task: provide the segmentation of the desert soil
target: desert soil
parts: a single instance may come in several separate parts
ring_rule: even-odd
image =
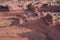
[[[16,25],[15,27],[15,25],[7,27],[0,28],[0,40],[60,40],[60,26],[59,28],[60,25],[50,26],[47,25],[42,18],[37,20],[31,21],[27,21],[22,24],[23,25],[18,26]]]

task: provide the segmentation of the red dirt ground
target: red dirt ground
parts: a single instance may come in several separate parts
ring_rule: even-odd
[[[53,26],[49,26],[45,23],[43,19],[42,18],[37,20],[32,21],[28,21],[19,26],[13,26],[2,28],[0,28],[0,40],[60,40],[60,26],[59,28],[60,25]]]

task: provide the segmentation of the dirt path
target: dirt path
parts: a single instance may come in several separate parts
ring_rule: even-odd
[[[43,19],[38,19],[40,20],[28,21],[23,24],[19,26],[13,26],[2,28],[0,28],[0,40],[60,40],[60,26],[59,28],[60,25],[57,25],[53,27],[49,27],[44,21]]]

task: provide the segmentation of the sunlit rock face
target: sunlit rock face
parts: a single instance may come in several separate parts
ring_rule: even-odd
[[[56,0],[40,0],[40,3],[46,4],[47,2],[49,5],[53,5],[57,4]]]
[[[47,3],[49,1],[47,0],[40,0],[41,3]]]
[[[42,12],[43,15],[45,19],[48,24],[51,23],[54,25],[60,24],[60,13],[58,12]]]

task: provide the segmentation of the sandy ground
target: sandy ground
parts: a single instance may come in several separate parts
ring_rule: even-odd
[[[0,40],[60,40],[60,26],[59,28],[60,25],[53,26],[49,26],[45,23],[43,19],[37,19],[39,20],[29,21],[28,21],[19,26],[13,26],[15,25],[12,26],[0,28]]]

